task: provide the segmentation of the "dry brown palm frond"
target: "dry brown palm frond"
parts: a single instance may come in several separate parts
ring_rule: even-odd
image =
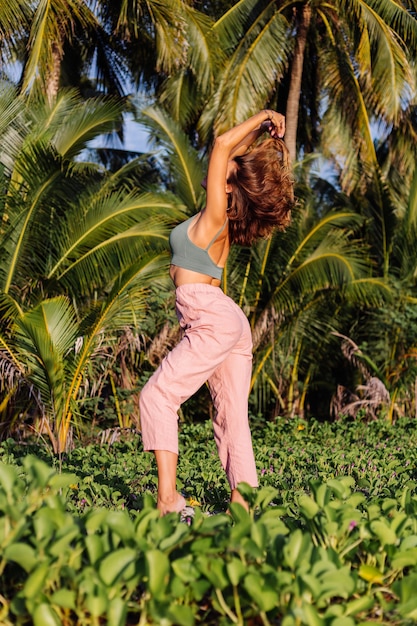
[[[173,326],[168,322],[166,322],[158,334],[157,334],[148,348],[146,354],[147,359],[152,366],[157,367],[162,360],[170,350],[175,346],[179,339],[181,331],[178,326]]]
[[[341,349],[343,354],[348,361],[355,367],[359,370],[366,380],[370,378],[370,373],[364,362],[357,357],[362,354],[361,350],[357,344],[350,338],[346,336],[335,331],[333,331],[332,334],[342,339],[341,345]]]
[[[330,413],[333,418],[337,419],[341,415],[348,415],[349,417],[353,417],[357,414],[346,408],[351,405],[355,402],[359,400],[359,396],[353,393],[347,388],[342,385],[338,385],[335,393],[331,399],[330,406]]]
[[[376,377],[370,377],[365,385],[357,385],[356,389],[360,394],[355,394],[343,386],[339,385],[331,401],[331,414],[336,418],[340,415],[344,415],[355,418],[357,417],[359,411],[365,411],[367,418],[376,419],[380,410],[389,406],[391,400],[389,392],[382,381]]]
[[[6,351],[0,350],[0,391],[4,391],[7,387],[9,389],[13,388],[21,382],[24,378],[22,370]]]
[[[136,436],[137,431],[133,428],[127,428],[116,427],[112,428],[108,428],[102,431],[101,432],[98,438],[101,446],[106,445],[110,446],[119,441],[129,439]]]

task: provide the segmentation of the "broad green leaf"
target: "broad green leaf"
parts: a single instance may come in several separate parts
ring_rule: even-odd
[[[395,553],[392,559],[391,564],[394,569],[398,569],[402,570],[407,567],[412,567],[417,565],[417,547],[413,547],[405,551],[400,550]]]
[[[107,611],[107,626],[125,626],[126,622],[128,607],[127,603],[123,599],[119,597],[115,597],[109,601],[109,605]]]
[[[9,465],[3,464],[5,463],[0,463],[0,481],[1,485],[7,494],[11,494],[14,486],[17,480],[17,472],[15,468]]]
[[[215,588],[224,589],[229,583],[226,573],[226,569],[224,561],[218,556],[214,555],[210,558],[202,555],[199,555],[196,560],[196,564],[202,575],[206,577],[212,584]]]
[[[123,539],[123,541],[127,541],[134,537],[134,527],[132,522],[126,512],[122,511],[110,511],[106,518],[106,523],[117,535]]]
[[[253,522],[247,512],[243,510],[243,506],[237,505],[238,512],[242,512],[242,516],[240,518],[236,518],[235,523],[230,530],[230,542],[237,545],[241,542],[244,537],[248,537],[250,535]]]
[[[311,593],[314,599],[316,599],[319,597],[321,589],[321,584],[319,579],[317,575],[307,573],[305,574],[300,574],[299,578],[305,585]]]
[[[417,546],[417,535],[407,535],[402,541],[400,545],[400,549],[405,551],[411,548],[413,548]]]
[[[109,587],[115,584],[116,581],[123,576],[130,564],[133,563],[137,556],[135,550],[128,548],[121,548],[107,555],[101,562],[99,568],[99,574],[102,581]]]
[[[184,539],[184,537],[190,533],[190,530],[187,524],[177,524],[174,531],[170,536],[165,538],[160,542],[159,547],[162,551],[168,550],[173,547]]]
[[[309,626],[325,626],[325,623],[318,613],[316,608],[312,605],[305,602],[303,604],[303,608],[305,623]]]
[[[88,512],[85,523],[86,529],[88,533],[93,533],[100,529],[104,524],[106,519],[109,514],[109,511],[105,509],[99,509],[97,510],[92,510]]]
[[[351,574],[347,566],[342,569],[325,573],[320,580],[321,584],[321,594],[320,599],[336,597],[349,598],[355,590],[355,579]]]
[[[232,585],[237,586],[246,573],[246,567],[241,560],[236,558],[232,558],[226,565],[226,570]]]
[[[330,502],[331,496],[331,491],[326,484],[320,484],[317,485],[313,484],[312,486],[314,491],[317,504],[322,508]]]
[[[44,462],[38,459],[32,455],[27,455],[23,462],[24,466],[28,473],[32,475],[35,481],[35,484],[40,487],[44,487],[47,485],[54,474],[54,470]]]
[[[105,550],[102,537],[96,534],[91,534],[86,536],[85,540],[85,544],[87,549],[89,558],[91,563],[94,564],[104,555],[104,550]]]
[[[345,615],[355,615],[364,611],[369,611],[373,607],[375,603],[375,599],[370,596],[366,595],[359,598],[354,599],[347,603],[346,608]]]
[[[43,589],[50,570],[50,563],[45,561],[41,563],[31,572],[24,585],[22,592],[25,597],[29,599],[34,599]]]
[[[300,509],[307,519],[312,519],[316,516],[320,509],[317,503],[308,495],[305,494],[300,496],[298,500]]]
[[[278,490],[274,488],[269,486],[265,486],[260,489],[256,492],[256,496],[254,504],[255,507],[258,506],[264,511],[269,505],[279,494]]]
[[[249,574],[243,579],[243,584],[246,590],[251,597],[253,601],[261,610],[266,612],[271,610],[277,605],[279,596],[275,588],[264,581],[261,578],[254,574]]]
[[[40,603],[35,609],[33,613],[33,622],[34,626],[61,626],[61,622],[58,616],[54,610],[50,605],[45,603]]]
[[[358,505],[363,503],[366,499],[365,495],[361,493],[353,493],[352,495],[347,498],[346,503],[354,508],[356,508]]]
[[[27,543],[13,543],[6,547],[4,551],[4,558],[8,561],[13,561],[17,563],[28,573],[30,573],[38,562],[38,558],[36,554],[35,549]]]
[[[79,537],[79,530],[74,524],[74,526],[66,528],[66,526],[63,530],[64,533],[62,537],[55,541],[50,548],[50,555],[58,557],[65,553],[65,551],[74,549],[74,547],[70,545],[73,541]]]
[[[51,538],[53,533],[59,525],[60,518],[64,515],[62,511],[57,512],[53,509],[47,508],[41,508],[35,513],[34,522],[34,528],[37,541],[48,540]]]
[[[77,475],[73,473],[60,473],[58,474],[54,474],[50,479],[49,483],[51,488],[57,490],[63,489],[68,487],[71,485],[75,485],[80,481]]]
[[[259,549],[263,552],[266,548],[268,543],[268,533],[266,528],[260,520],[251,525],[251,538]]]
[[[346,616],[347,617],[339,617],[335,619],[331,622],[331,626],[355,626],[356,623],[354,619]]]
[[[343,500],[348,498],[351,494],[350,485],[345,483],[340,479],[329,479],[326,483],[335,494],[338,497]]]
[[[175,573],[182,581],[186,582],[190,582],[198,578],[199,572],[193,562],[193,558],[190,554],[172,561],[172,568]]]
[[[167,617],[175,624],[179,624],[182,626],[194,626],[195,622],[194,611],[192,607],[184,604],[177,604],[171,603],[167,612]]]
[[[283,549],[284,558],[286,562],[293,571],[300,562],[303,559],[308,559],[311,549],[311,539],[307,533],[303,534],[302,530],[298,529],[288,536],[288,540]]]
[[[108,593],[103,588],[99,588],[87,594],[85,601],[86,608],[90,612],[92,616],[96,617],[100,617],[105,615],[107,611],[109,603]]]
[[[382,545],[394,545],[397,541],[397,537],[395,531],[383,521],[379,520],[373,520],[370,525],[371,530],[375,533],[380,540]]]
[[[152,596],[156,598],[160,598],[166,593],[166,589],[169,581],[170,571],[170,563],[166,554],[159,550],[148,550],[145,554],[146,569],[148,580],[147,587]]]
[[[51,595],[51,604],[54,604],[64,608],[75,610],[76,606],[76,593],[74,590],[66,589],[59,589]]]

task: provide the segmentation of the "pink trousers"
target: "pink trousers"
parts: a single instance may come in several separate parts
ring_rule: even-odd
[[[145,451],[166,450],[178,454],[178,411],[181,405],[207,381],[215,410],[214,435],[221,463],[225,471],[231,489],[235,489],[238,483],[244,481],[256,488],[258,483],[248,418],[248,398],[252,366],[252,342],[250,326],[244,313],[232,299],[225,295],[219,287],[197,283],[180,286],[176,290],[176,312],[183,334],[179,343],[165,358],[140,393],[140,417],[143,446]]]

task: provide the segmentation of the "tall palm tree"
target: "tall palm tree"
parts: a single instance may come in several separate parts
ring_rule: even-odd
[[[42,93],[46,93],[49,100],[57,95],[61,73],[61,67],[66,43],[76,42],[76,32],[100,30],[101,26],[85,1],[81,0],[53,0],[49,3],[42,0],[32,3],[23,3],[18,0],[13,0],[8,11],[1,11],[0,20],[3,47],[11,60],[19,62],[22,66],[21,88],[23,92],[38,90]]]
[[[347,139],[351,157],[353,146],[360,158],[375,167],[376,162],[370,125],[375,117],[394,125],[399,122],[404,103],[409,102],[415,92],[413,67],[417,40],[417,23],[411,9],[413,5],[397,2],[341,3],[335,0],[329,3],[284,3],[273,0],[262,2],[240,0],[214,24],[213,29],[222,50],[228,50],[215,92],[208,95],[208,103],[200,124],[207,134],[213,123],[217,132],[225,126],[229,126],[268,104],[279,108],[286,113],[287,123],[286,140],[294,160],[298,150],[305,154],[318,145],[318,135],[325,130],[330,153],[335,157],[341,143],[338,138]]]
[[[98,0],[94,3],[83,0],[36,0],[31,3],[13,0],[0,10],[0,40],[5,61],[13,57],[21,62],[23,68],[21,86],[23,92],[36,90],[47,94],[49,99],[56,96],[59,86],[80,87],[90,91],[96,90],[121,96],[129,93],[134,84],[153,86],[160,83],[165,76],[183,67],[189,60],[196,71],[208,54],[207,45],[202,41],[201,34],[205,18],[185,0],[168,0],[162,3],[158,0],[111,0]]]
[[[78,158],[92,138],[113,128],[119,117],[122,104],[112,100],[96,99],[84,102],[73,93],[61,93],[52,105],[36,101],[25,107],[25,101],[10,88],[0,95],[0,133],[2,140],[0,155],[1,186],[5,191],[0,206],[0,369],[8,373],[1,381],[1,410],[11,407],[24,388],[31,390],[38,404],[32,404],[32,413],[43,417],[55,451],[62,451],[68,442],[69,428],[80,399],[90,383],[88,372],[103,366],[103,358],[112,360],[112,347],[125,327],[137,328],[145,314],[146,295],[151,285],[165,284],[168,264],[167,247],[167,229],[182,216],[181,204],[170,193],[152,192],[144,182],[142,190],[137,188],[140,158],[112,174],[97,164],[82,161]]]

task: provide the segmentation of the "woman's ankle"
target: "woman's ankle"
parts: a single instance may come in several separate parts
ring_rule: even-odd
[[[171,512],[179,512],[186,506],[186,502],[184,497],[176,491],[169,494],[158,494],[157,503],[157,507],[160,511],[161,515],[164,515]]]

